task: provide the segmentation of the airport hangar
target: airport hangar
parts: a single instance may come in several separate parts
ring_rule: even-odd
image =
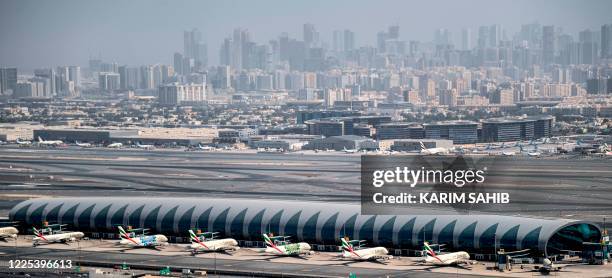
[[[150,228],[152,233],[164,233],[173,242],[188,242],[187,230],[191,228],[217,232],[222,236],[235,238],[244,246],[261,246],[261,231],[292,237],[294,241],[301,240],[313,244],[313,249],[321,251],[337,251],[338,237],[347,236],[353,239],[366,240],[369,247],[379,245],[389,247],[393,255],[414,255],[421,250],[423,241],[446,244],[445,248],[471,252],[476,259],[492,259],[496,249],[515,250],[530,249],[533,256],[547,256],[559,254],[558,250],[582,250],[583,242],[600,242],[601,229],[593,223],[566,219],[552,219],[491,215],[415,215],[360,215],[360,205],[351,204],[253,199],[180,198],[102,197],[31,198],[18,204],[9,212],[10,221],[18,221],[22,227],[39,226],[44,222],[67,224],[73,229],[89,233],[92,238],[117,238],[117,224],[139,228]]]

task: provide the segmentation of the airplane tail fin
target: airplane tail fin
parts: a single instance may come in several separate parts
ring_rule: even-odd
[[[263,236],[266,246],[271,247],[275,245],[274,243],[267,234],[265,234],[265,233],[261,235]]]
[[[428,243],[429,242],[424,242],[423,249],[425,252],[426,256],[436,257],[436,253],[435,252],[430,246]]]
[[[40,231],[34,227],[32,227],[33,233],[34,235],[39,236],[40,235]]]
[[[341,250],[344,252],[351,252],[353,248],[351,243],[347,241],[347,239],[343,237],[341,240],[342,245],[341,246]]]
[[[189,231],[190,237],[191,242],[199,242],[199,240],[196,234],[190,229]]]
[[[44,140],[39,136],[38,138],[39,142],[43,142]]]
[[[118,226],[118,228],[120,235],[121,238],[126,238],[124,239],[130,238],[130,237],[123,228],[122,226]]]
[[[419,141],[419,142],[421,149],[421,150],[425,150],[426,148],[423,142],[421,141]]]

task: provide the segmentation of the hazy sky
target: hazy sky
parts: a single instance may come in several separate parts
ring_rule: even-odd
[[[254,41],[262,43],[277,37],[282,32],[288,32],[291,37],[302,38],[302,25],[307,22],[314,23],[323,41],[330,42],[332,30],[348,28],[356,32],[356,46],[364,44],[374,45],[377,32],[392,24],[400,24],[400,39],[430,41],[436,28],[450,29],[458,45],[461,28],[471,27],[475,37],[479,25],[502,24],[509,36],[519,29],[521,24],[535,22],[545,25],[551,24],[563,27],[564,31],[574,35],[586,28],[599,29],[602,24],[612,23],[612,0],[585,0],[431,0],[415,1],[403,0],[245,0],[189,1],[101,0],[97,1],[75,0],[0,0],[0,66],[16,66],[24,69],[73,64],[85,66],[90,56],[101,56],[103,60],[134,65],[160,63],[170,63],[174,52],[182,50],[182,30],[198,27],[209,46],[209,60],[215,64],[218,60],[218,50],[222,39],[228,36],[235,27],[248,28]]]

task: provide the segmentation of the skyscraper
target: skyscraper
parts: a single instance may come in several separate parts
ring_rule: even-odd
[[[612,59],[612,24],[606,24],[601,26],[601,57],[605,59]]]
[[[317,45],[318,43],[319,38],[319,34],[315,28],[313,24],[307,23],[303,25],[303,40],[309,48]]]
[[[551,64],[555,62],[555,31],[554,26],[550,25],[543,27],[542,46],[542,51],[543,65],[547,65]]]
[[[587,29],[579,32],[579,40],[581,52],[581,60],[582,64],[593,64],[597,63],[598,51],[598,45],[596,41],[596,33],[590,30],[591,29]]]
[[[202,36],[201,33],[198,29],[195,28],[190,31],[184,31],[184,48],[183,55],[189,58],[194,59],[196,68],[199,69],[206,67],[208,58],[207,53],[207,48],[206,44],[201,43]]]
[[[4,95],[8,93],[10,89],[13,93],[15,93],[17,84],[17,68],[0,68],[0,94]]]
[[[472,30],[469,28],[465,28],[463,29],[462,30],[462,42],[461,49],[464,50],[468,50],[472,49]]]
[[[343,33],[344,35],[344,51],[352,51],[355,47],[355,37],[354,32],[351,31],[347,29],[345,29]]]

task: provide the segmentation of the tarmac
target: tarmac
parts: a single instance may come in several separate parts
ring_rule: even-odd
[[[424,265],[417,262],[419,258],[407,257],[395,257],[387,262],[357,262],[336,257],[338,253],[318,252],[305,258],[285,257],[277,257],[259,253],[257,249],[244,248],[232,254],[218,253],[206,253],[191,257],[186,244],[176,244],[166,247],[160,251],[149,249],[128,249],[117,247],[114,241],[102,240],[88,240],[67,244],[49,244],[31,248],[31,242],[23,236],[18,241],[0,242],[0,264],[4,264],[12,259],[36,259],[71,260],[74,265],[78,264],[87,267],[100,267],[111,268],[125,263],[134,269],[160,270],[168,265],[177,272],[183,269],[204,270],[211,274],[217,273],[223,275],[281,277],[347,277],[351,272],[360,277],[479,277],[526,277],[541,276],[539,272],[533,271],[533,265],[524,264],[522,269],[515,265],[512,271],[499,272],[491,269],[495,264],[481,262],[465,267],[443,267]],[[565,267],[562,271],[550,274],[562,277],[611,277],[612,265],[597,266],[574,263],[574,265]]]
[[[22,148],[11,146],[0,146],[0,184],[4,185],[0,190],[0,216],[7,215],[8,209],[21,200],[34,197],[47,196],[199,196],[230,198],[234,197],[267,199],[308,200],[355,203],[360,201],[360,155],[333,152],[257,153],[253,150],[239,151],[187,151],[172,149],[157,149],[152,151],[135,149],[80,148],[76,147],[54,148]],[[612,162],[610,157],[596,158],[573,157],[569,156],[536,158],[524,156],[500,158],[502,171],[498,171],[493,187],[502,190],[513,190],[517,192],[514,200],[523,201],[520,211],[505,211],[504,214],[573,218],[601,223],[612,216]]]

